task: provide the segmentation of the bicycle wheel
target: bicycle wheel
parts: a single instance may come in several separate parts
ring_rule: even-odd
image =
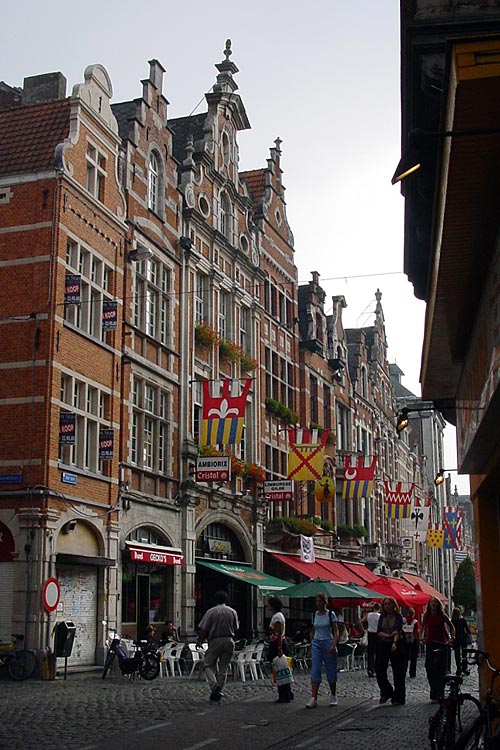
[[[156,655],[151,653],[146,653],[139,667],[139,673],[143,679],[148,680],[152,680],[159,676],[160,669],[160,664],[158,659]]]
[[[475,724],[480,717],[481,711],[481,705],[478,699],[473,696],[466,694],[460,694],[458,700],[458,704],[455,719],[455,735],[457,742],[463,734],[467,734],[471,726]]]
[[[114,652],[108,651],[106,658],[105,663],[103,670],[102,679],[105,679],[110,668],[114,660],[115,654]]]
[[[486,746],[484,738],[486,729],[483,716],[479,716],[460,736],[455,746],[455,750],[484,750]]]
[[[429,737],[433,750],[445,750],[448,746],[448,739],[450,732],[450,725],[453,730],[453,722],[449,722],[449,707],[440,707],[436,714],[429,720]]]
[[[27,679],[33,675],[37,665],[36,655],[32,651],[26,650],[21,650],[17,651],[14,651],[10,657],[7,666],[8,672],[11,678],[15,680],[20,681]]]

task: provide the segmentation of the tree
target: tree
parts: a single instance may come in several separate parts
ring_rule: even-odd
[[[459,565],[453,585],[453,599],[455,604],[463,607],[465,613],[470,614],[471,610],[477,611],[476,593],[475,572],[473,561],[468,557]]]

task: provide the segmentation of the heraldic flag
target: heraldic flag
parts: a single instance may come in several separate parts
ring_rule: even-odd
[[[320,480],[323,474],[324,452],[325,445],[329,434],[327,430],[324,430],[320,442],[318,442],[318,430],[302,429],[295,430],[292,428],[288,430],[289,439],[288,472],[287,478],[290,480]]]
[[[203,401],[200,446],[210,446],[222,444],[237,444],[241,442],[247,396],[253,379],[247,378],[241,391],[239,379],[233,380],[228,379],[212,381],[203,381]],[[212,385],[212,394],[209,392]]]
[[[438,524],[430,524],[427,533],[427,543],[428,547],[442,548],[444,539],[444,531],[442,527]]]
[[[443,521],[444,536],[443,549],[458,549],[461,547],[462,535],[462,513],[458,507],[445,506],[443,510],[444,523]]]
[[[398,482],[395,491],[391,489],[389,484],[386,480],[384,483],[385,489],[385,496],[386,516],[389,518],[406,519],[411,517],[413,490],[414,492],[414,484],[412,483],[408,491],[402,492],[402,482]]]
[[[377,457],[375,455],[370,465],[364,467],[363,456],[358,456],[357,462],[357,466],[351,466],[350,461],[350,455],[347,455],[345,463],[343,488],[342,493],[342,499],[355,499],[368,498],[372,491],[374,474],[375,470]]]
[[[412,507],[410,518],[411,522],[410,533],[415,539],[415,541],[422,542],[426,541],[427,532],[429,524],[430,507],[427,505],[420,505],[418,499]]]

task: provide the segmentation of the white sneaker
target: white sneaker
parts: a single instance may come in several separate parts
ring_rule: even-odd
[[[306,703],[306,708],[313,708],[317,707],[318,703],[316,699],[312,698]]]
[[[330,706],[337,706],[338,704],[338,700],[336,696],[331,696],[330,702]]]

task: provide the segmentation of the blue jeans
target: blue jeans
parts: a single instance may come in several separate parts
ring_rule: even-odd
[[[312,639],[312,652],[311,683],[321,683],[321,672],[322,664],[324,664],[327,678],[329,684],[334,684],[337,680],[337,650],[330,654],[329,651],[333,643],[333,639],[323,640]]]

